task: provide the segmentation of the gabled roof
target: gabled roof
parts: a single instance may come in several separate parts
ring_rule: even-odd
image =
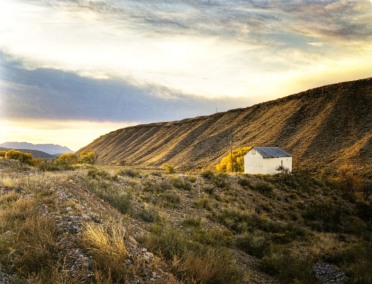
[[[251,149],[254,149],[261,154],[263,158],[269,158],[286,157],[293,157],[289,153],[277,147],[254,147]]]

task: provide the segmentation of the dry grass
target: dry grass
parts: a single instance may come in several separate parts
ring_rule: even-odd
[[[87,224],[81,235],[81,245],[93,256],[94,264],[95,278],[101,283],[120,283],[129,277],[131,271],[125,266],[124,262],[128,254],[125,243],[125,231],[121,224],[113,223],[106,226],[99,224]]]
[[[58,259],[57,252],[57,240],[56,228],[54,222],[51,218],[41,216],[37,209],[37,203],[34,199],[17,198],[17,194],[10,192],[1,197],[0,208],[0,251],[1,261],[8,270],[11,265],[20,279],[24,278],[28,279],[33,278],[33,283],[41,283],[49,280],[51,276],[51,272],[50,268],[56,267]]]

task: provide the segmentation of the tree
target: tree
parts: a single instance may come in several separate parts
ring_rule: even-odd
[[[249,146],[246,146],[248,147],[237,148],[239,149],[234,150],[230,153],[221,159],[220,163],[216,165],[216,170],[222,172],[243,172],[244,170],[244,155],[253,147]]]
[[[20,161],[21,163],[30,165],[32,164],[32,160],[33,158],[31,153],[22,152],[17,150],[10,150],[5,153],[5,158],[7,159],[11,159]]]
[[[78,163],[78,158],[76,154],[74,153],[66,153],[61,155],[60,155],[55,161],[57,165],[61,165],[66,166],[72,165]]]
[[[88,150],[80,153],[80,159],[82,163],[86,163],[89,164],[94,165],[98,158],[98,155],[92,150]]]

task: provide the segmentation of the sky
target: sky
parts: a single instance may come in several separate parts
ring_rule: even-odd
[[[327,84],[372,77],[372,0],[199,0],[2,0],[0,12],[0,143],[8,141],[25,141],[33,143],[55,143],[77,150],[107,132],[136,124],[176,120],[249,106]]]

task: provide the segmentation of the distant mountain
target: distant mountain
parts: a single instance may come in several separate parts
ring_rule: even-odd
[[[35,158],[39,158],[48,160],[57,158],[56,157],[56,156],[42,151],[27,149],[16,149],[19,151],[27,153],[31,153],[34,159]],[[4,150],[6,151],[10,150],[9,148],[1,147],[0,146],[0,151]],[[14,149],[13,147],[12,149]]]
[[[131,165],[158,166],[167,163],[183,169],[192,169],[203,168],[215,164],[225,155],[229,152],[231,140],[233,149],[245,146],[277,146],[293,154],[295,168],[299,166],[324,168],[330,166],[335,167],[345,163],[349,163],[362,172],[371,172],[372,156],[372,78],[335,84],[312,89],[298,94],[244,108],[232,110],[207,116],[178,121],[140,125],[117,130],[100,137],[79,151],[86,149],[93,149],[99,156],[98,163],[125,163]]]
[[[26,142],[7,142],[0,144],[0,147],[3,147],[11,149],[25,149],[41,151],[52,155],[73,152],[72,150],[67,147],[54,144],[34,144]]]

